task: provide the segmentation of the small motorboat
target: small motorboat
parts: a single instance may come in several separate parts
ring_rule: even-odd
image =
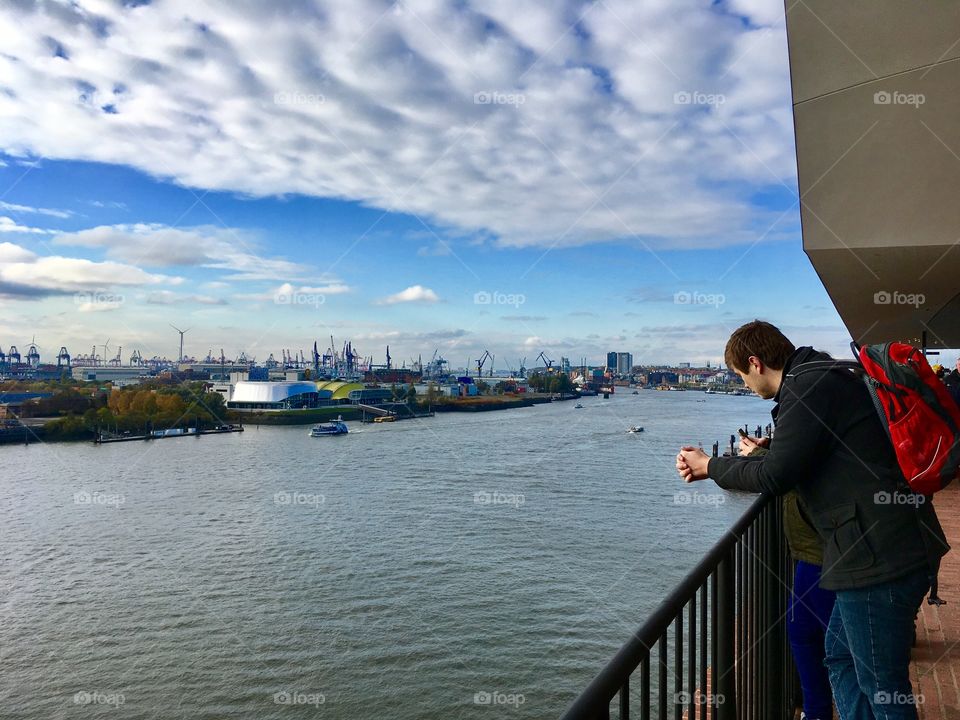
[[[338,416],[336,421],[329,423],[321,423],[313,426],[310,432],[310,437],[318,437],[322,436],[347,434],[349,432],[348,427],[342,420],[342,416]]]
[[[574,409],[581,409],[585,406],[581,405],[583,404],[579,402],[574,406]]]
[[[392,422],[396,421],[396,416],[392,415],[387,415],[385,416],[379,416],[373,419],[373,423],[383,423]]]
[[[636,433],[641,433],[644,431],[644,427],[632,426],[626,431],[631,434]]]
[[[637,390],[633,390],[631,394],[634,395],[639,395],[639,391]]]

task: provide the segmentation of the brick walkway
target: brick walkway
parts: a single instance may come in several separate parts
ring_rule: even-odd
[[[937,495],[934,501],[937,513],[952,549],[945,557],[941,566],[939,594],[948,604],[939,607],[923,604],[917,625],[918,641],[914,650],[911,673],[915,693],[923,695],[923,701],[918,707],[921,720],[960,720],[960,484],[956,482]]]

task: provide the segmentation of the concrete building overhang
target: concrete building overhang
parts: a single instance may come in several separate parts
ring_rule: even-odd
[[[866,343],[899,340],[932,347],[960,347],[960,153],[960,5],[951,2],[914,4],[895,0],[785,0],[787,22],[804,249],[854,340]]]

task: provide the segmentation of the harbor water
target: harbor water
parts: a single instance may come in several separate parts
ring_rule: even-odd
[[[512,410],[435,417],[381,425],[351,424],[348,436],[311,438],[306,427],[248,427],[244,433],[114,445],[52,444],[1,447],[0,556],[0,716],[19,719],[82,718],[446,718],[556,718],[668,592],[748,506],[753,496],[722,491],[709,481],[686,487],[677,478],[673,461],[680,443],[725,444],[738,425],[767,425],[771,405],[753,397],[644,391],[600,397]],[[630,425],[644,426],[644,433],[627,434]]]

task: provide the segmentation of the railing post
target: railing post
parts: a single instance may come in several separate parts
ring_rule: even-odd
[[[716,611],[718,616],[717,641],[717,656],[714,669],[714,682],[712,688],[715,713],[716,720],[736,720],[737,714],[736,679],[734,663],[735,651],[735,626],[736,596],[733,549],[725,553],[717,568],[718,582],[717,588]]]
[[[781,580],[778,576],[782,547],[781,515],[779,498],[777,498],[762,511],[769,518],[763,526],[766,535],[763,539],[764,582],[766,586],[765,597],[766,601],[763,609],[764,655],[763,677],[766,687],[764,698],[765,702],[765,717],[772,718],[780,717],[784,708],[782,692],[784,684],[785,670],[781,665],[784,647],[784,629],[783,616],[786,609],[783,602],[785,597]]]

